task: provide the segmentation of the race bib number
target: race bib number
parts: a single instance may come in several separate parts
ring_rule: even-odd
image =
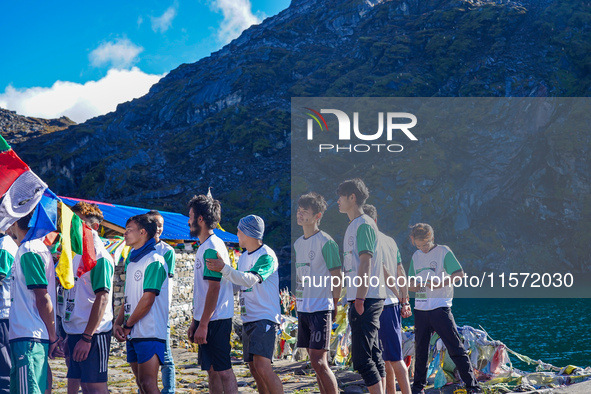
[[[310,273],[310,264],[298,264],[296,270],[297,277],[296,282],[296,291],[295,293],[297,301],[301,302],[303,297],[304,291],[304,285],[310,286],[310,280],[311,282]]]
[[[65,317],[64,315],[65,321],[70,321],[71,315],[73,311],[75,306],[75,302],[74,299],[68,299],[66,302],[65,313]]]
[[[65,308],[63,309],[64,315],[65,322],[69,322],[71,318],[71,314],[73,313],[75,305],[76,288],[76,281],[74,287],[68,290],[63,289],[63,295],[65,303]],[[63,307],[63,300],[62,302],[62,309]],[[75,277],[75,282],[77,279]],[[59,305],[59,299],[58,302]]]
[[[127,321],[131,314],[131,306],[128,302],[127,304],[127,296],[125,296],[124,301],[124,321]]]
[[[243,295],[241,291],[239,301],[240,308],[240,312],[242,316],[247,316],[247,314],[245,306],[245,300]]]
[[[415,300],[418,301],[426,301],[427,297],[426,293],[426,289],[427,288],[423,287],[415,294]]]
[[[64,303],[64,289],[60,286],[58,287],[57,298],[57,302],[58,306],[62,306]]]

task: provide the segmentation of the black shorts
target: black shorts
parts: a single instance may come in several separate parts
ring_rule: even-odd
[[[209,322],[207,336],[206,335],[207,344],[199,345],[199,352],[198,354],[199,362],[203,371],[208,371],[213,367],[213,371],[225,371],[232,368],[230,356],[231,349],[230,340],[232,329],[232,318],[227,319],[222,319]],[[196,325],[196,330],[199,326],[199,321],[195,321]]]
[[[95,334],[92,339],[91,346],[87,359],[82,362],[75,362],[72,356],[76,345],[83,335],[68,335],[68,345],[70,360],[67,376],[68,379],[80,379],[82,383],[102,383],[107,382],[108,368],[108,362],[110,351],[111,331],[107,332]]]
[[[278,325],[274,322],[266,319],[245,323],[243,325],[243,332],[242,336],[243,344],[243,358],[245,362],[252,362],[255,354],[272,360],[273,358],[277,329]]]
[[[0,319],[0,393],[9,393],[10,387],[10,371],[12,363],[10,355],[9,332],[9,319]]]
[[[298,313],[298,324],[297,347],[302,348],[330,350],[330,339],[332,324],[332,311],[318,311],[320,312],[304,313]]]

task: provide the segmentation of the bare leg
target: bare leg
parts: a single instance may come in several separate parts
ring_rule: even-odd
[[[327,350],[321,349],[308,349],[312,366],[315,371],[321,394],[338,394],[339,391],[336,379],[328,364]]]
[[[67,379],[67,393],[70,394],[77,394],[79,393],[80,385],[80,379],[69,379],[71,378]]]
[[[86,394],[109,394],[108,385],[107,387],[107,382],[103,382],[105,383],[81,383],[83,393]]]
[[[140,364],[139,363],[137,367],[138,373],[138,379],[140,383],[140,386],[144,394],[160,394],[158,386],[158,374],[160,366],[160,361],[157,355],[154,355],[150,360]]]
[[[213,367],[209,367],[211,368],[208,371],[208,379],[209,393],[212,394],[223,394],[223,386],[221,378],[218,372],[214,371]]]
[[[238,394],[238,390],[237,381],[234,373],[231,367],[230,369],[223,371],[219,371],[218,373],[220,377],[223,384],[223,390],[224,394]]]
[[[136,385],[138,386],[139,392],[140,394],[144,394],[144,392],[141,386],[139,379],[138,367],[138,363],[136,362],[131,362],[130,365],[132,369],[132,373],[133,372],[136,379]]]
[[[271,360],[265,357],[258,355],[254,355],[253,358],[254,359],[253,363],[258,374],[262,378],[266,385],[268,392],[274,394],[282,394],[284,393],[282,384],[280,380],[273,370],[271,364]]]
[[[396,385],[395,372],[393,367],[393,363],[389,361],[385,361],[386,373],[385,384],[386,390],[386,394],[396,394]]]
[[[407,367],[403,360],[399,360],[401,361],[391,362],[399,387],[403,394],[411,394],[411,390]]]
[[[250,362],[248,362],[249,368],[257,385],[257,389],[259,393],[260,394],[271,394],[271,393],[267,387],[266,383],[262,376],[259,373],[255,366],[254,361]]]

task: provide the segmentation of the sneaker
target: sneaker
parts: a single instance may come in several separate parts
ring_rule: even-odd
[[[481,387],[477,386],[475,387],[466,388],[466,390],[467,394],[483,393],[483,391]]]
[[[413,388],[411,391],[412,391],[412,394],[425,394],[425,393],[424,389],[421,389],[420,391]]]

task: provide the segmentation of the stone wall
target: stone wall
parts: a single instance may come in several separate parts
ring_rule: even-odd
[[[179,324],[191,321],[192,315],[193,285],[193,277],[195,253],[193,252],[176,251],[176,264],[173,293],[170,312],[170,322],[173,327]],[[114,305],[114,316],[116,317],[123,301],[125,277],[124,264],[119,264],[115,269],[113,307]]]

